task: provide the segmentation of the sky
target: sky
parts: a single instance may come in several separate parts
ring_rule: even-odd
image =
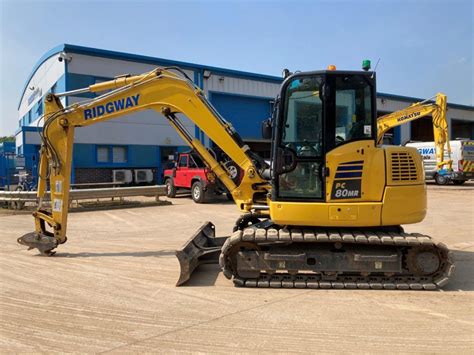
[[[280,76],[283,68],[302,71],[323,69],[334,63],[338,69],[359,70],[363,59],[372,59],[373,66],[380,59],[377,69],[377,88],[379,92],[424,98],[428,98],[439,92],[447,93],[448,102],[469,105],[474,105],[473,53],[473,0],[355,1],[231,1],[116,1],[112,0],[52,1],[0,0],[1,49],[0,54],[1,101],[0,136],[14,134],[18,124],[17,107],[23,87],[34,65],[45,52],[62,43],[66,43],[151,56],[271,75]]]

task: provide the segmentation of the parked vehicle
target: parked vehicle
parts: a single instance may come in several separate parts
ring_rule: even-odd
[[[434,179],[438,185],[443,185],[447,184],[451,181],[456,185],[460,185],[471,179],[474,179],[474,141],[465,139],[450,141],[452,165],[453,172],[449,177],[438,174],[437,173],[435,142],[425,142],[407,143],[406,146],[414,147],[417,148],[423,159],[426,179]],[[448,153],[445,149],[445,157]]]
[[[19,173],[14,175],[14,176],[18,178],[18,184],[15,190],[16,191],[36,191],[36,184],[32,176],[25,171],[20,171]],[[16,202],[11,202],[11,207],[14,209],[20,210],[24,208],[25,202],[21,201],[14,201]]]
[[[164,180],[167,187],[167,197],[175,197],[178,190],[187,190],[191,192],[191,196],[194,202],[199,203],[204,203],[208,197],[225,193],[229,199],[233,199],[227,190],[212,171],[206,167],[202,160],[196,153],[189,152],[179,154],[175,168],[164,170]]]
[[[21,171],[13,176],[18,177],[19,182],[16,188],[16,191],[35,191],[36,189],[36,183],[33,177],[28,173],[24,171]]]

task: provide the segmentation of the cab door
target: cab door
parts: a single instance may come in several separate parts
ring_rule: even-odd
[[[324,118],[324,108],[322,97],[323,77],[319,75],[299,77],[297,76],[283,87],[285,91],[282,97],[284,112],[280,112],[281,124],[277,124],[277,144],[273,151],[274,161],[274,185],[273,200],[286,201],[304,200],[309,201],[323,201],[325,192],[324,173],[325,162],[324,157],[324,141],[325,137],[324,130],[325,125]]]
[[[180,187],[189,187],[188,168],[188,155],[186,154],[181,154],[178,161],[176,170],[176,174],[174,178],[174,182],[175,186]]]
[[[329,76],[327,81],[332,88],[327,111],[327,126],[326,148],[327,152],[326,159],[327,176],[326,187],[326,202],[372,201],[380,201],[385,187],[385,158],[383,150],[375,146],[375,90],[372,79],[365,74],[362,75],[342,73]]]
[[[273,158],[273,184],[272,201],[322,202],[348,196],[349,192],[351,198],[361,198],[362,170],[369,156],[377,155],[373,151],[375,136],[375,81],[373,72],[345,72],[328,71],[295,74],[286,80],[282,86],[274,134],[275,138],[272,150]],[[340,192],[335,187],[341,188],[351,186],[350,191]],[[383,173],[378,180],[384,180]],[[378,162],[383,155],[378,154]],[[337,162],[333,159],[337,155]],[[353,151],[354,146],[358,147]]]

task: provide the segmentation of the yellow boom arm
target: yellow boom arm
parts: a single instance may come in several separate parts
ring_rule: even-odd
[[[249,148],[241,142],[231,125],[220,116],[208,101],[202,91],[188,79],[173,72],[173,68],[159,68],[142,75],[122,77],[106,82],[93,85],[86,88],[58,95],[50,94],[45,97],[45,106],[44,125],[41,135],[43,143],[41,153],[38,193],[40,200],[40,208],[34,213],[36,233],[53,237],[60,243],[65,242],[68,210],[74,131],[75,127],[84,127],[146,109],[152,109],[164,115],[186,143],[200,154],[207,165],[218,177],[232,194],[235,202],[242,211],[250,211],[254,203],[254,193],[260,193],[264,196],[270,188],[267,182],[262,178],[249,154]],[[192,121],[243,170],[243,178],[237,186],[229,176],[228,172],[198,140],[188,133],[176,115],[183,114]],[[101,92],[106,90],[112,90],[94,99],[63,108],[59,96],[88,92]],[[41,202],[46,190],[48,180],[51,192],[52,211],[41,208]],[[45,230],[45,222],[52,227],[52,232]]]
[[[451,150],[449,140],[448,126],[446,117],[447,103],[447,96],[441,93],[437,93],[435,103],[431,103],[427,100],[413,104],[404,109],[379,117],[377,121],[377,144],[381,144],[385,133],[390,129],[395,127],[418,119],[430,115],[432,116],[434,139],[436,149],[437,165],[438,170],[443,169],[446,165],[448,170],[452,170]],[[448,158],[446,161],[444,156],[445,146],[448,152]]]

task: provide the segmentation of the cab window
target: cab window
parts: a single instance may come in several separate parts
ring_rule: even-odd
[[[199,156],[195,154],[194,154],[190,156],[189,167],[192,168],[202,168],[205,166],[203,162]]]
[[[373,137],[372,126],[372,110],[371,87],[362,76],[341,76],[336,78],[336,126],[335,139],[336,145],[349,141],[360,139],[369,138]]]
[[[185,154],[185,156],[181,156],[179,160],[178,166],[181,167],[187,167],[188,165],[188,158]]]
[[[321,156],[322,152],[323,133],[322,135],[323,107],[320,95],[320,89],[323,81],[319,75],[314,77],[296,78],[288,85],[286,96],[286,110],[284,120],[284,130],[282,133],[282,144],[287,148],[294,150],[298,157],[314,157]]]

